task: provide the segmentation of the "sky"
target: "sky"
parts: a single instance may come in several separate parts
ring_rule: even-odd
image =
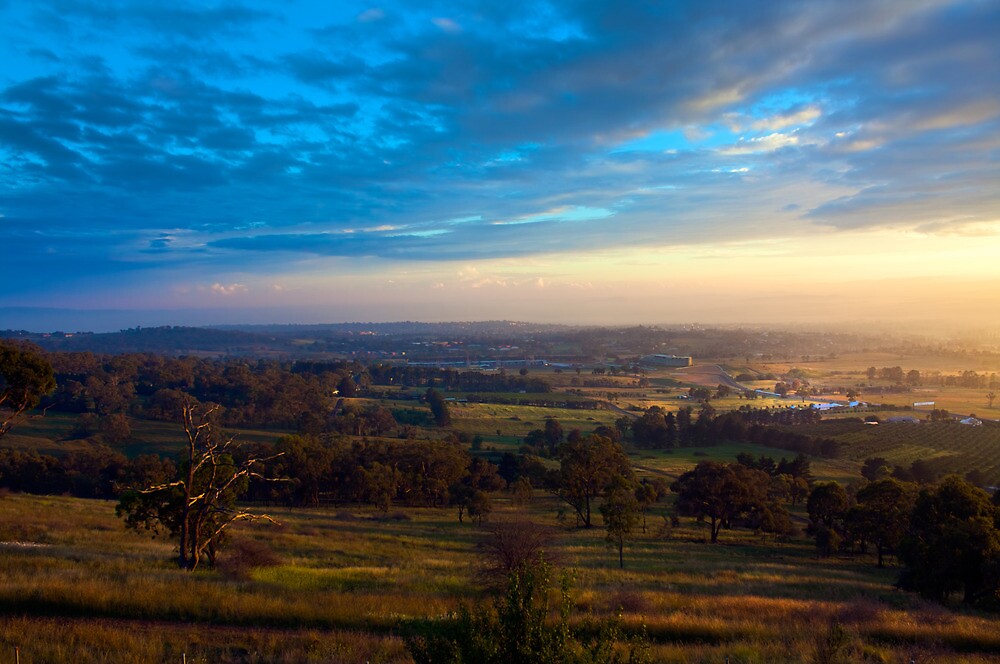
[[[1000,3],[993,0],[598,1],[334,2],[0,0],[0,328],[100,330],[138,325],[508,319],[562,323],[947,322],[1000,328]]]

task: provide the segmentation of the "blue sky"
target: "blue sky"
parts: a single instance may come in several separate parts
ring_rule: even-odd
[[[891,0],[848,2],[244,2],[0,1],[0,327],[56,326],[69,329],[169,321],[191,323],[514,318],[563,322],[826,320],[834,309],[851,317],[910,317],[930,299],[950,315],[995,324],[1000,223],[1000,3],[988,0]],[[832,298],[824,307],[802,303],[818,291]],[[113,323],[86,312],[119,311]]]

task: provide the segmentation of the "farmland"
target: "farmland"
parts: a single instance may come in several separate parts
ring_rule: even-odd
[[[948,421],[907,424],[887,421],[892,414],[927,416],[907,405],[918,398],[961,407],[985,396],[981,389],[946,384],[962,371],[991,371],[992,364],[953,364],[956,373],[937,374],[940,358],[909,357],[903,365],[919,368],[925,384],[900,385],[869,374],[868,368],[902,358],[862,354],[798,362],[719,357],[686,370],[641,368],[626,362],[599,362],[572,370],[534,365],[517,372],[485,371],[466,376],[455,370],[389,364],[370,368],[340,360],[291,364],[192,359],[92,358],[86,370],[62,357],[64,383],[46,407],[18,421],[3,447],[52,456],[48,466],[9,453],[6,461],[57,469],[66,460],[59,490],[108,498],[121,488],[78,481],[96,463],[119,469],[140,455],[176,456],[185,436],[168,408],[187,398],[225,401],[220,429],[254,450],[280,444],[297,458],[292,489],[320,475],[307,467],[313,453],[324,459],[327,485],[296,493],[256,492],[248,509],[268,512],[280,525],[239,525],[229,533],[217,565],[186,573],[176,565],[177,542],[126,530],[110,500],[0,493],[0,652],[20,647],[21,662],[118,661],[261,662],[411,661],[406,639],[444,622],[461,606],[491,601],[481,570],[491,527],[510,521],[536,523],[552,535],[547,555],[573,578],[571,623],[578,628],[618,617],[624,634],[647,641],[654,661],[991,661],[1000,655],[997,618],[957,604],[933,604],[894,587],[901,568],[890,554],[887,568],[880,568],[871,549],[850,545],[823,556],[806,530],[810,520],[803,502],[788,504],[790,527],[781,533],[748,527],[723,528],[718,545],[709,543],[708,524],[679,514],[672,492],[653,504],[623,546],[623,569],[608,542],[599,511],[605,497],[595,494],[594,528],[584,528],[556,481],[562,462],[556,446],[599,430],[622,441],[634,479],[672,482],[703,461],[791,460],[806,443],[834,440],[808,459],[813,480],[838,482],[854,493],[862,484],[862,462],[882,456],[891,467],[926,462],[934,474],[979,472],[981,482],[1000,484],[1000,428],[964,426]],[[444,449],[461,462],[516,462],[529,481],[491,489],[485,514],[449,497],[454,487],[431,487],[423,504],[399,483],[379,498],[356,482],[386,477],[400,479],[423,461],[403,458]],[[750,425],[815,401],[845,401],[849,389],[897,404],[828,412],[821,420],[763,426],[764,435],[749,437]],[[653,406],[675,422],[670,439],[639,438],[638,427]],[[745,394],[739,384],[771,392],[779,381],[797,393],[786,398]],[[728,414],[746,421],[736,429],[711,428]],[[128,426],[123,435],[103,425],[115,416]],[[188,390],[157,389],[162,375]],[[434,393],[448,415],[440,422],[430,399]],[[342,459],[357,459],[358,467],[331,471]],[[120,378],[133,371],[134,385]]]

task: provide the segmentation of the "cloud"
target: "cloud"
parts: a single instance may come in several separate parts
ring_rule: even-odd
[[[7,224],[40,230],[45,236],[9,235],[10,254],[47,260],[55,281],[83,271],[145,270],[195,269],[202,283],[227,284],[249,258],[274,273],[320,264],[340,268],[368,261],[465,261],[716,241],[748,234],[781,235],[788,219],[835,229],[917,227],[933,232],[989,232],[998,208],[1000,129],[1000,46],[995,38],[1000,6],[969,0],[892,1],[864,6],[825,2],[767,3],[482,3],[478,6],[391,2],[376,7],[357,4],[306,17],[290,9],[279,16],[250,2],[107,3],[63,0],[56,4],[6,3],[0,9],[0,52],[10,73],[0,87],[0,210]],[[614,151],[637,137],[670,137],[669,149]],[[81,227],[97,231],[84,248],[54,240],[56,232]],[[494,283],[529,283],[530,279],[492,276]]]
[[[750,154],[760,152],[769,152],[787,147],[799,145],[799,137],[793,134],[784,134],[779,132],[775,132],[768,135],[746,139],[741,138],[735,145],[720,150],[721,153],[727,155],[737,155]]]
[[[358,14],[357,19],[358,21],[363,23],[374,22],[384,19],[386,15],[384,10],[380,8],[370,8]]]
[[[444,32],[449,33],[458,33],[462,31],[462,27],[455,21],[449,18],[443,17],[436,17],[431,19],[433,24],[435,25]]]
[[[238,283],[234,283],[226,285],[219,283],[214,283],[208,289],[211,293],[223,296],[230,296],[236,294],[243,294],[248,292],[248,288],[244,284]]]

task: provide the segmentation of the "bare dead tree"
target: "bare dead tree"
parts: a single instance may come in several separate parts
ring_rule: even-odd
[[[559,564],[559,554],[556,544],[556,533],[552,528],[536,523],[524,518],[498,520],[489,524],[483,531],[478,544],[481,553],[479,576],[488,585],[501,587],[512,574],[518,573],[542,563]]]
[[[187,403],[182,407],[182,421],[187,440],[178,480],[127,492],[122,497],[117,510],[130,528],[155,532],[164,527],[179,540],[178,566],[194,571],[205,556],[214,563],[216,549],[224,533],[234,524],[241,521],[264,521],[276,523],[269,515],[251,513],[237,507],[236,501],[245,491],[251,478],[266,481],[283,481],[265,476],[260,472],[264,464],[278,457],[283,453],[263,457],[251,456],[237,463],[232,457],[237,445],[235,437],[219,437],[212,421],[213,414],[220,408],[216,405],[202,409]]]

